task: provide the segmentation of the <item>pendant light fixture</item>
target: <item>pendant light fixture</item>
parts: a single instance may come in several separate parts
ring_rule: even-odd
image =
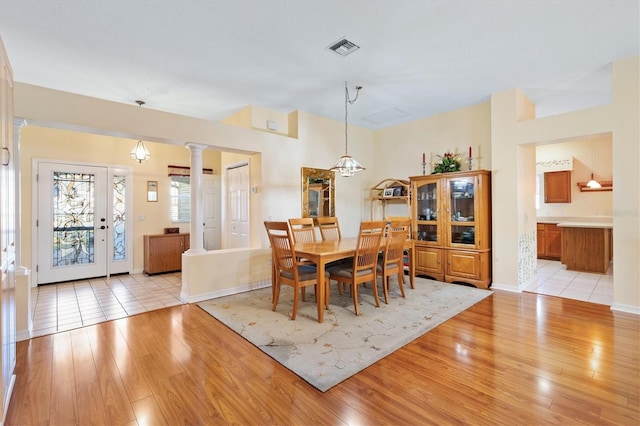
[[[338,172],[341,176],[346,177],[353,176],[355,173],[366,169],[361,164],[348,154],[348,105],[356,102],[359,92],[363,88],[360,86],[355,86],[356,92],[353,101],[349,97],[349,91],[345,80],[345,153],[334,165],[330,170]]]
[[[150,158],[150,154],[148,150],[142,141],[143,140],[139,140],[130,153],[130,157],[140,163]],[[141,107],[146,103],[141,100],[134,101]]]
[[[601,184],[597,181],[594,178],[594,172],[593,174],[594,168],[595,157],[594,152],[594,141],[592,141],[592,167],[591,180],[585,185],[589,188],[594,189],[601,188]]]

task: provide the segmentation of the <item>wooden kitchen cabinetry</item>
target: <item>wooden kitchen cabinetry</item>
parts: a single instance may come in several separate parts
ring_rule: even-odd
[[[151,275],[159,273],[177,271],[181,271],[181,261],[183,252],[189,249],[189,240],[190,236],[187,232],[186,234],[172,234],[144,235],[144,272]]]
[[[471,284],[477,287],[489,288],[491,281],[491,206],[490,171],[480,170],[411,177],[412,221],[412,237],[414,241],[416,274],[429,276],[435,279],[448,282],[459,282]]]
[[[557,260],[561,260],[562,242],[562,235],[561,230],[555,223],[537,223],[537,257],[541,259]]]
[[[556,172],[548,172],[544,173],[544,193],[545,203],[571,203],[571,171],[558,171]]]

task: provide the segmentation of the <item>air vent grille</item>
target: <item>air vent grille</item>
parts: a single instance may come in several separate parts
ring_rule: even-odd
[[[331,44],[328,49],[341,56],[344,57],[352,53],[360,48],[359,46],[345,38],[341,38],[341,39]]]

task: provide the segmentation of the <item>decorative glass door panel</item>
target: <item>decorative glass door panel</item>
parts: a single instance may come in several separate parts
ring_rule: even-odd
[[[37,247],[37,260],[38,284],[74,280],[107,275],[107,246],[109,221],[106,215],[107,207],[107,168],[49,163],[40,163],[38,170],[38,196]]]
[[[417,187],[416,194],[416,201],[417,227],[415,239],[422,241],[434,243],[434,245],[440,245],[441,233],[437,221],[440,214],[439,189],[438,180],[434,180],[433,182],[429,182]]]
[[[95,199],[95,174],[59,172],[53,171],[53,231],[52,264],[53,268],[75,265],[93,264],[95,248],[95,225],[94,221]]]
[[[449,209],[447,219],[449,223],[448,232],[449,245],[466,246],[471,246],[475,247],[476,243],[475,230],[475,181],[473,177],[448,179],[448,185]]]

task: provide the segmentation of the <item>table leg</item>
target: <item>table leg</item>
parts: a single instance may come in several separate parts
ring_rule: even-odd
[[[322,259],[316,264],[317,270],[316,274],[318,281],[318,289],[316,298],[317,300],[318,322],[323,323],[324,304],[325,296],[325,263]]]
[[[410,284],[412,289],[415,289],[414,281],[415,275],[415,251],[413,245],[409,250],[409,270]]]

